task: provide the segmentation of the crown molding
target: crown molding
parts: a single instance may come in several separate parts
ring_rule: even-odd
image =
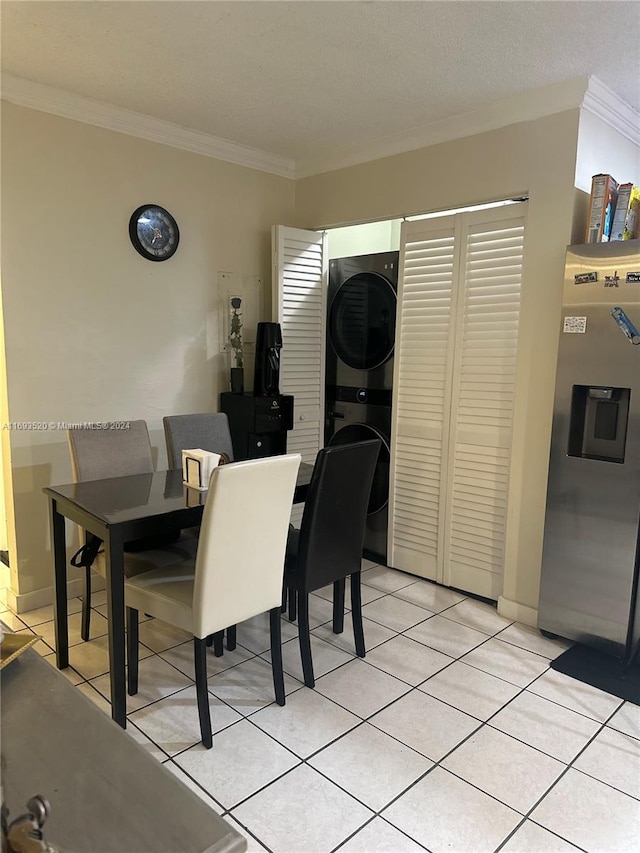
[[[298,179],[353,166],[441,143],[498,129],[508,125],[532,120],[579,107],[595,115],[635,144],[640,146],[640,115],[595,76],[572,79],[488,103],[478,109],[369,141],[364,145],[340,150],[330,155],[294,160],[183,127],[179,125],[8,74],[1,77],[2,99],[15,104],[126,134],[289,179]]]
[[[549,85],[485,104],[477,109],[429,123],[404,132],[393,134],[371,141],[364,145],[342,151],[328,157],[310,158],[296,162],[296,179],[372,161],[445,142],[494,130],[513,124],[529,121],[572,109],[578,109],[582,104],[588,84],[588,77],[581,77]]]
[[[596,77],[591,75],[582,106],[583,109],[599,118],[637,146],[640,146],[640,113],[617,95],[605,84]]]
[[[84,97],[67,91],[4,73],[1,79],[1,98],[14,104],[163,144],[194,153],[290,179],[295,178],[295,165],[292,159],[273,154],[149,116]]]

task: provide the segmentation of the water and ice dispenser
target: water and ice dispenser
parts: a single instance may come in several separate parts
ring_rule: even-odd
[[[574,385],[572,390],[569,435],[567,455],[614,463],[623,463],[625,458],[630,392],[630,388]]]

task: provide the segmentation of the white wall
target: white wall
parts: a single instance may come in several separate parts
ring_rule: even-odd
[[[9,421],[76,422],[143,418],[149,426],[159,468],[166,465],[162,418],[165,414],[218,409],[219,392],[228,388],[225,358],[219,354],[217,277],[219,270],[259,277],[270,283],[270,226],[275,222],[293,224],[294,186],[290,180],[2,102],[2,282],[5,328]],[[42,486],[72,480],[64,430],[10,432],[17,552],[11,554],[13,592],[20,597],[19,607],[36,606],[34,594],[52,587],[47,508]],[[149,201],[164,206],[177,218],[181,236],[177,255],[162,264],[146,261],[132,247],[127,230],[132,210]],[[269,292],[263,294],[262,306],[270,305]]]
[[[553,393],[557,353],[565,247],[571,240],[574,211],[574,185],[579,113],[577,109],[547,117],[296,181],[296,218],[298,227],[316,228],[377,219],[389,219],[529,194],[517,378],[503,597],[500,608],[514,618],[535,622],[539,586]]]
[[[576,188],[590,194],[592,176],[599,173],[611,174],[618,183],[633,182],[640,185],[640,147],[592,113],[582,109],[580,113],[580,117],[575,182]]]

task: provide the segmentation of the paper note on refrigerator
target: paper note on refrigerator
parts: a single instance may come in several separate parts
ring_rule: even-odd
[[[569,316],[564,317],[563,332],[566,333],[577,333],[584,334],[586,331],[586,323],[587,317]]]

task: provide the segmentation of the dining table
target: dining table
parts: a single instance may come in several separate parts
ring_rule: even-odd
[[[126,728],[125,616],[124,569],[126,543],[159,535],[169,529],[198,527],[201,522],[207,492],[184,484],[181,468],[149,473],[44,487],[43,491],[48,497],[54,573],[54,608],[56,665],[60,670],[69,667],[67,560],[65,518],[76,523],[87,532],[102,540],[105,555],[108,634],[108,647],[112,717],[122,728]],[[293,502],[298,503],[305,501],[314,465],[300,463]]]

